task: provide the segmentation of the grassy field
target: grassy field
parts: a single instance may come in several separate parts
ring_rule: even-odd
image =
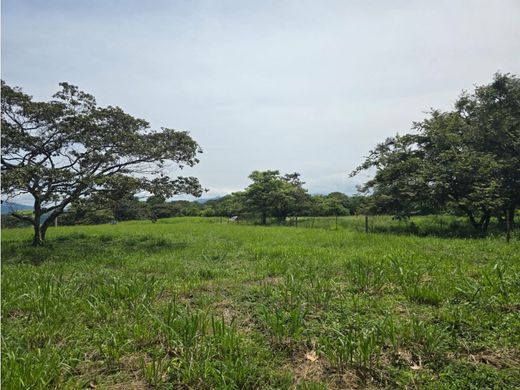
[[[520,388],[520,242],[515,238],[508,246],[502,238],[464,239],[361,232],[358,219],[341,218],[337,231],[333,219],[315,224],[323,228],[266,227],[230,224],[195,218],[177,218],[150,223],[142,221],[109,225],[50,228],[45,248],[31,248],[29,229],[2,230],[2,389],[54,388],[138,389],[143,388],[290,388],[313,389],[336,388]]]

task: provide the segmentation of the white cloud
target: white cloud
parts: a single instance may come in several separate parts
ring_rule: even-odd
[[[313,192],[339,190],[352,191],[357,183],[342,173],[352,170],[376,143],[397,132],[407,132],[412,121],[421,119],[430,107],[449,108],[461,90],[488,82],[497,70],[520,74],[518,55],[520,51],[520,2],[514,0],[488,1],[348,1],[274,1],[258,2],[214,1],[174,2],[30,1],[4,0],[2,6],[2,76],[8,83],[21,86],[37,98],[48,99],[60,81],[68,81],[95,95],[101,105],[119,105],[131,114],[149,120],[153,125],[188,129],[204,149],[200,165],[185,173],[197,175],[213,193],[240,190],[248,184],[247,176],[255,169],[278,169],[283,172],[299,171]]]

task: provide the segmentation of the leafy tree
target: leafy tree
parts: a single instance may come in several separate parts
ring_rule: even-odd
[[[268,171],[263,171],[265,172],[256,171],[252,172],[249,177],[253,182],[245,191],[245,202],[248,209],[260,214],[261,218],[261,224],[266,225],[268,215],[273,211],[274,205],[278,202],[281,195],[282,185],[279,174],[279,171]]]
[[[496,74],[493,83],[478,87],[473,94],[462,93],[451,112],[431,111],[430,116],[421,122],[413,124],[416,133],[393,137],[376,146],[365,161],[351,175],[372,167],[376,168],[375,177],[364,185],[361,191],[373,193],[374,205],[379,212],[392,212],[405,217],[413,214],[445,210],[458,210],[466,214],[470,222],[476,229],[486,230],[492,215],[502,220],[507,217],[512,225],[516,208],[520,205],[520,78],[507,74]]]
[[[142,190],[165,196],[182,193],[201,194],[201,186],[195,177],[169,177],[166,170],[170,166],[193,166],[198,162],[197,154],[201,152],[200,148],[187,132],[164,128],[154,132],[145,120],[135,118],[116,107],[99,107],[92,96],[67,83],[60,83],[61,88],[48,103],[35,101],[20,89],[11,87],[2,81],[1,92],[2,156],[1,161],[3,194],[10,198],[23,194],[30,194],[34,199],[33,215],[14,213],[17,218],[30,222],[34,228],[33,245],[42,245],[47,229],[58,215],[62,214],[68,205],[82,197],[91,196],[101,199],[130,188],[132,193]],[[42,216],[47,213],[49,217],[43,221]]]
[[[253,171],[249,177],[253,182],[246,190],[244,194],[246,209],[260,214],[261,220],[261,224],[266,224],[267,216],[275,216],[279,222],[284,221],[288,215],[297,215],[305,211],[310,205],[310,198],[305,189],[298,173],[288,174],[282,177],[279,171],[275,170],[270,170],[266,171]]]
[[[327,211],[327,215],[335,215],[333,216],[347,215],[349,212],[347,208],[344,205],[339,198],[335,197],[328,197],[325,199],[325,203]]]
[[[274,200],[272,213],[274,217],[276,217],[279,223],[284,222],[287,217],[309,214],[308,210],[311,203],[310,197],[306,189],[303,188],[304,182],[300,180],[300,173],[293,173],[291,174],[287,174],[281,177],[281,193],[272,200]]]
[[[426,212],[435,201],[428,183],[431,182],[430,172],[423,150],[417,146],[418,136],[413,135],[397,136],[389,138],[371,151],[364,163],[353,172],[352,176],[363,170],[375,167],[376,171],[373,179],[361,186],[360,191],[365,194],[372,193],[372,205],[368,212],[378,214],[394,214],[400,218],[406,218],[412,215]]]
[[[328,206],[332,213],[332,215],[347,215],[351,214],[350,210],[351,204],[349,196],[340,192],[333,192],[327,195],[327,200]]]
[[[371,207],[372,199],[370,196],[357,195],[349,196],[349,210],[351,215],[367,214]]]
[[[142,202],[135,196],[129,194],[116,200],[112,203],[111,208],[112,214],[114,219],[118,221],[123,221],[136,220],[143,219],[149,216],[149,211],[146,204]]]
[[[171,204],[167,203],[165,197],[161,195],[155,196],[153,195],[147,198],[146,203],[147,217],[154,221],[155,221],[159,218],[168,218],[174,216],[174,210]]]
[[[243,192],[237,192],[215,199],[208,200],[204,205],[204,208],[210,208],[214,210],[214,215],[222,217],[230,217],[236,215],[244,216],[246,214],[244,194]]]
[[[322,195],[314,195],[312,198],[313,207],[312,210],[312,214],[318,216],[331,216],[336,215],[336,216],[349,214],[349,211],[345,205],[345,197],[348,198],[346,195],[336,192],[326,196]]]
[[[198,216],[202,207],[199,203],[195,202],[191,202],[186,200],[179,200],[177,201],[173,201],[169,204],[173,213],[172,216]]]

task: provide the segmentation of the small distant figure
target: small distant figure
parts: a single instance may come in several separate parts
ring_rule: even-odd
[[[239,223],[239,217],[235,215],[236,216],[231,216],[228,221],[228,222],[235,223]]]

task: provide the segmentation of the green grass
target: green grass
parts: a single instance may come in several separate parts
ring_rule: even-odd
[[[161,220],[154,224],[144,221],[108,225],[50,228],[45,248],[30,248],[31,229],[2,230],[2,387],[7,389],[146,388],[287,388],[310,389],[361,387],[409,388],[520,388],[520,242],[515,239],[508,246],[503,238],[463,239],[361,232],[357,227],[362,220],[341,217],[336,231],[334,218],[314,222],[315,229],[218,223],[216,219],[184,218]]]

